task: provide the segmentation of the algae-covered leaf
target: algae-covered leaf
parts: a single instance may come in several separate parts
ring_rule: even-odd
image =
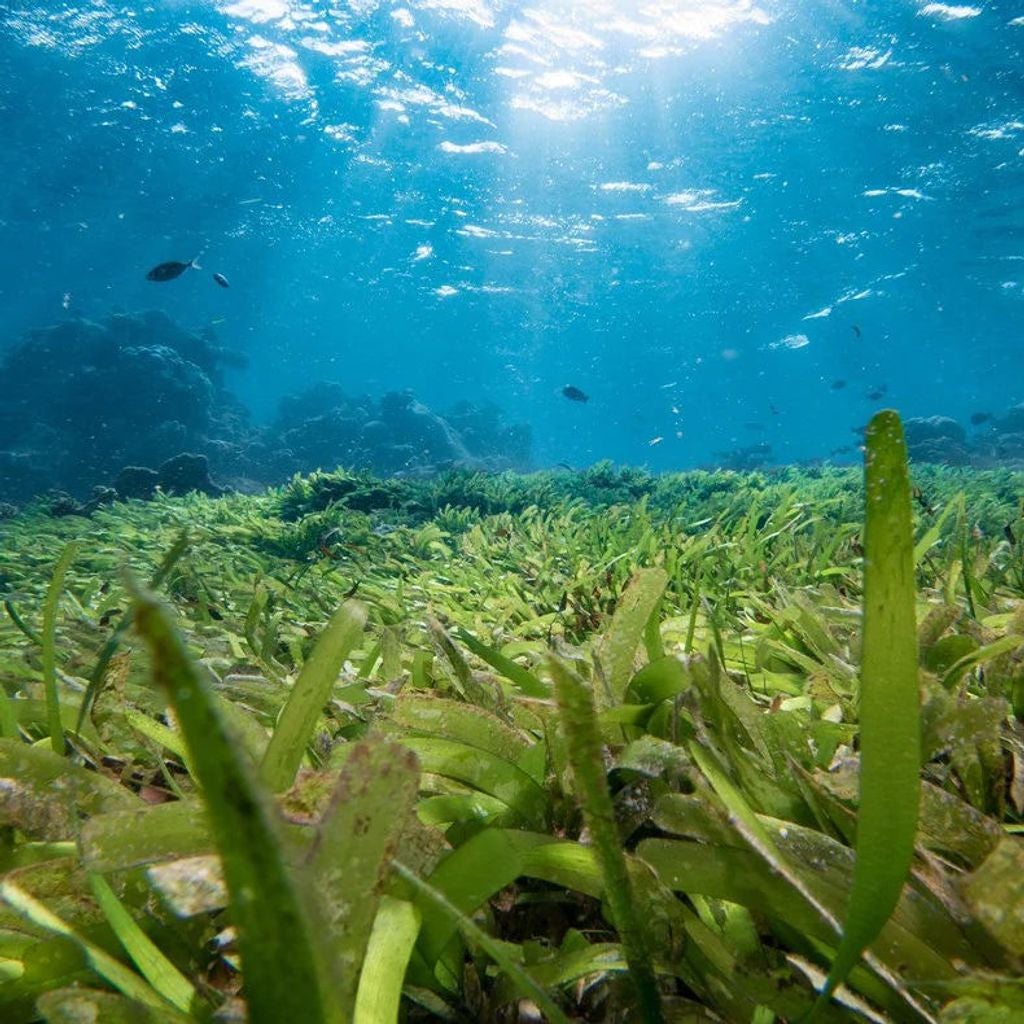
[[[965,674],[975,668],[1003,655],[1011,653],[1016,651],[1024,646],[1024,637],[1013,634],[1009,634],[979,648],[975,644],[975,649],[968,651],[948,668],[943,677],[943,683],[947,688],[951,688],[958,684]]]
[[[993,802],[993,794],[999,791],[1001,778],[1004,772],[1000,734],[1000,727],[1009,714],[1009,705],[1004,699],[995,697],[964,699],[937,689],[932,693],[923,710],[922,744],[926,757],[944,754],[959,778],[970,803],[982,810],[988,809]]]
[[[969,904],[977,917],[999,943],[1016,956],[1024,956],[1024,838],[1006,837],[975,871],[965,880],[964,891]]]
[[[79,814],[87,815],[110,810],[141,807],[141,801],[128,790],[107,777],[74,764],[50,750],[37,746],[31,746],[14,739],[0,738],[0,813],[5,824],[15,825],[37,838],[58,839],[72,835],[72,824]]]
[[[680,659],[673,656],[666,656],[651,662],[634,675],[629,682],[623,695],[623,702],[641,704],[656,703],[673,698],[688,688],[692,681],[686,665]]]
[[[176,1012],[146,1005],[117,994],[102,990],[79,987],[69,987],[52,990],[41,994],[36,1003],[40,1017],[49,1024],[125,1024],[181,1024],[189,1019]]]
[[[146,876],[153,888],[164,900],[173,912],[180,917],[190,917],[223,909],[229,901],[219,858],[214,855],[198,855],[154,865],[147,869]]]
[[[923,663],[927,664],[927,660],[933,647],[938,643],[945,633],[962,615],[961,609],[955,605],[945,604],[938,604],[930,609],[918,626],[918,640],[919,656]]]
[[[529,745],[527,739],[492,713],[468,703],[424,694],[410,693],[401,695],[396,699],[392,713],[392,720],[405,730],[457,741],[480,748],[513,764],[517,762]]]
[[[910,488],[903,428],[896,412],[885,410],[873,416],[866,433],[863,634],[859,717],[861,762],[855,872],[841,940],[822,993],[825,998],[845,979],[867,945],[873,941],[893,911],[909,873],[918,818],[921,758],[915,608],[915,582]]]
[[[955,663],[975,652],[980,647],[974,638],[965,634],[953,634],[941,638],[930,647],[924,660],[924,665],[928,670],[937,674],[943,674]]]
[[[187,654],[182,641],[154,596],[135,590],[135,624],[150,648],[155,679],[166,692],[186,739],[207,808],[211,829],[221,858],[230,896],[230,918],[237,929],[250,1019],[255,1024],[271,1024],[287,1019],[331,1022],[341,1020],[336,994],[326,980],[325,970],[318,960],[319,937],[314,934],[312,918],[288,866],[279,817],[249,760],[240,754],[218,713],[210,688]],[[290,969],[284,974],[278,968],[286,961]]]
[[[943,1008],[940,1017],[940,1024],[1018,1024],[1024,1011],[1024,1004],[1011,1005],[1000,1002],[992,1002],[977,998],[969,997],[955,1000]]]
[[[316,835],[305,862],[317,894],[318,916],[324,927],[319,936],[326,960],[331,964],[347,1015],[354,1003],[358,977],[378,906],[380,886],[416,798],[419,773],[415,755],[395,743],[377,739],[356,744],[340,773],[331,800],[316,830]]]
[[[647,734],[630,743],[616,756],[615,768],[633,771],[652,778],[656,778],[667,772],[682,774],[691,764],[683,747]]]
[[[603,666],[611,701],[620,701],[633,674],[634,660],[648,621],[657,608],[668,581],[667,573],[661,568],[648,568],[637,571],[619,600],[610,625],[599,646],[598,655]],[[607,703],[603,694],[596,694],[599,707]]]
[[[275,793],[286,789],[293,781],[318,718],[327,702],[344,660],[360,640],[366,620],[366,608],[355,602],[347,602],[333,617],[306,661],[281,712],[262,761],[262,776]]]

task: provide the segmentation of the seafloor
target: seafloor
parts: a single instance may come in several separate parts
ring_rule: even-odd
[[[87,516],[50,516],[43,501],[0,523],[0,807],[0,859],[6,891],[44,902],[68,934],[24,904],[0,911],[0,1017],[12,1023],[84,998],[109,1020],[155,991],[147,1020],[198,1019],[220,1004],[239,1012],[237,962],[208,826],[181,729],[154,677],[152,652],[132,628],[132,588],[142,581],[161,595],[245,763],[266,765],[269,739],[316,639],[343,604],[360,609],[341,669],[312,718],[299,782],[278,802],[291,829],[315,828],[328,780],[369,737],[415,753],[408,817],[381,847],[445,895],[473,927],[447,926],[436,905],[373,870],[359,896],[410,902],[425,923],[413,947],[402,1003],[407,1019],[523,1020],[536,1010],[498,954],[527,969],[572,1019],[622,1020],[630,1003],[623,951],[570,789],[566,750],[553,716],[551,655],[593,686],[615,817],[671,1020],[794,1020],[809,1008],[836,939],[827,916],[841,917],[850,890],[856,783],[863,500],[859,469],[695,472],[662,476],[602,464],[585,471],[489,475],[459,472],[414,482],[338,472],[304,477],[261,495],[165,497],[103,505]],[[1024,473],[913,466],[924,784],[915,873],[868,964],[820,1020],[855,1020],[866,1001],[880,1020],[1007,1021],[1024,1012],[1018,974],[1024,954],[1024,783]],[[98,873],[185,981],[189,1018],[151,978],[128,990],[95,951],[131,964],[94,880]],[[368,816],[402,823],[403,801],[373,792]],[[785,870],[750,835],[750,820],[769,836]]]

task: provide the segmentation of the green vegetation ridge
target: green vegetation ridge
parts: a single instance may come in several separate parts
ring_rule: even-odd
[[[930,1021],[1005,1024],[1024,1017],[1024,473],[914,467],[906,481],[902,434],[892,413],[868,430],[868,504],[861,472],[828,467],[756,473],[699,472],[661,476],[602,464],[586,470],[394,480],[341,471],[307,476],[261,496],[167,498],[102,507],[90,517],[48,517],[43,502],[0,525],[0,1019],[7,1021],[517,1021]]]

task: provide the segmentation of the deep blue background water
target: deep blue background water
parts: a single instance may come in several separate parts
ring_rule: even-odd
[[[231,381],[259,419],[271,416],[279,396],[327,378],[358,394],[407,387],[435,408],[464,398],[492,400],[534,429],[537,462],[614,460],[668,470],[709,461],[715,452],[769,440],[779,460],[817,457],[856,440],[849,431],[878,405],[864,394],[880,384],[905,416],[999,411],[1024,399],[1021,338],[1024,262],[1024,3],[735,2],[422,0],[406,3],[245,0],[65,3],[12,0],[0,4],[0,347],[61,316],[159,307],[190,327],[216,322],[222,343],[248,352],[252,366]],[[143,279],[153,263],[201,254],[204,270],[159,286]],[[587,405],[568,403],[557,392],[569,382],[592,395]],[[211,282],[213,269],[231,279],[229,292]]]

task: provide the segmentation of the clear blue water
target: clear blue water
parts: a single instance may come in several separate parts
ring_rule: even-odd
[[[190,328],[214,322],[223,344],[248,352],[252,364],[229,381],[258,419],[271,417],[281,395],[332,378],[356,395],[407,387],[436,409],[465,398],[492,401],[533,429],[536,463],[607,459],[665,470],[714,461],[714,453],[768,440],[778,461],[824,457],[880,404],[865,393],[885,384],[885,402],[909,416],[999,411],[1024,400],[1021,331],[1024,266],[1024,3],[686,2],[423,0],[403,4],[282,0],[15,1],[0,4],[0,346],[12,345],[23,331],[68,317],[159,307]],[[159,285],[144,279],[154,263],[199,255],[205,270]],[[558,393],[565,383],[584,389],[592,401],[571,404]],[[231,280],[230,291],[211,282],[214,269]]]

